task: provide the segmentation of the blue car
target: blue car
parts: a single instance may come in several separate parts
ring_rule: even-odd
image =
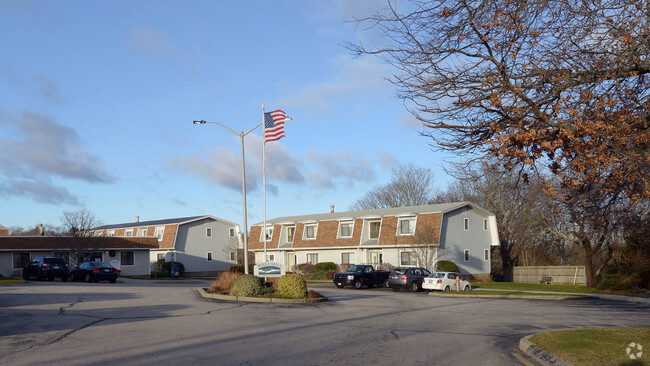
[[[112,283],[116,283],[120,271],[112,266],[109,262],[90,261],[84,262],[70,272],[70,281],[84,281],[88,282],[109,281]]]

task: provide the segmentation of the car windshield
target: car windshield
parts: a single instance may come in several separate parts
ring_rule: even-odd
[[[346,272],[356,273],[360,273],[363,272],[364,268],[363,266],[359,266],[353,265],[347,269]]]
[[[393,269],[393,274],[396,275],[403,275],[405,274],[407,270],[405,269],[395,269],[394,271]]]
[[[445,273],[433,273],[428,277],[435,278],[443,278],[445,277]]]
[[[113,267],[110,263],[104,262],[96,262],[96,266],[98,267],[105,268],[113,268]]]

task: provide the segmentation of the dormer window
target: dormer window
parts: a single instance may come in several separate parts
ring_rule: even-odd
[[[339,238],[351,238],[353,234],[354,221],[346,221],[344,222],[340,222],[339,225]]]
[[[414,235],[415,229],[416,221],[415,217],[409,217],[405,218],[399,218],[398,223],[398,230],[397,234],[400,235]]]

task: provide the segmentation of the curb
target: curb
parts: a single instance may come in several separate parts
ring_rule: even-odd
[[[306,304],[325,302],[329,300],[325,297],[314,299],[287,299],[267,297],[252,297],[238,296],[217,294],[213,294],[209,293],[202,288],[199,288],[198,291],[200,295],[204,298],[219,300],[242,302],[267,303],[283,303]]]
[[[534,335],[530,335],[520,339],[518,346],[519,350],[526,354],[537,362],[543,365],[558,366],[573,366],[573,365],[565,361],[538,347],[528,339]]]
[[[438,293],[430,292],[429,295],[434,296],[443,297],[466,298],[492,298],[523,299],[546,300],[551,300],[560,301],[565,300],[584,299],[589,298],[589,296],[577,295],[519,295],[515,294],[507,295],[474,294],[458,294]]]

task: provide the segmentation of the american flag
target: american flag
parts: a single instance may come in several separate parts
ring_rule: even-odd
[[[264,113],[264,142],[276,141],[285,136],[284,131],[284,124],[287,117],[286,113],[281,110],[275,110],[275,111]]]

